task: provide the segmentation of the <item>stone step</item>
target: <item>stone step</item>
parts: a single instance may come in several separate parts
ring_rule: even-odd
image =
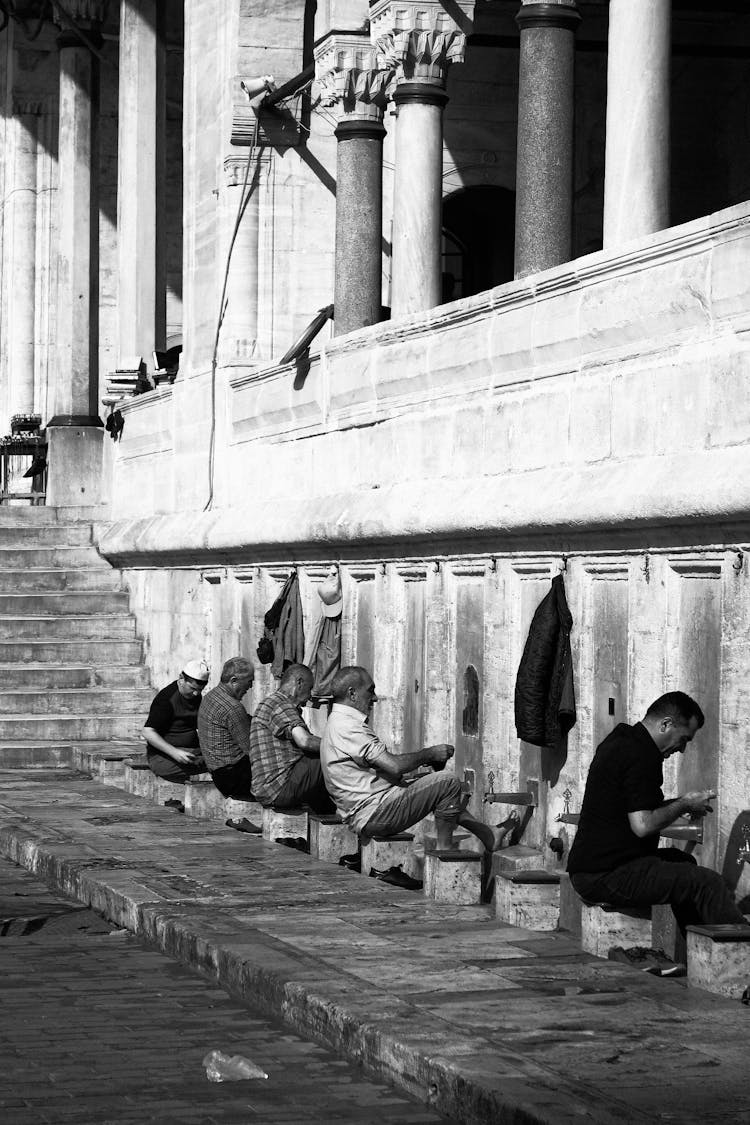
[[[30,546],[84,546],[92,543],[92,528],[90,522],[43,525],[26,525],[13,524],[4,526],[0,525],[0,542],[4,548]]]
[[[76,568],[111,570],[110,564],[100,556],[95,546],[53,546],[41,547],[29,546],[23,547],[6,545],[0,531],[0,570],[17,568],[25,570],[31,568],[70,570]]]
[[[26,591],[38,593],[52,593],[62,591],[113,591],[122,589],[122,580],[118,571],[110,568],[71,569],[71,570],[29,568],[0,570],[0,594],[22,593]]]
[[[25,742],[0,742],[0,769],[39,768],[75,765],[73,743],[56,740],[38,740]]]
[[[27,616],[40,617],[70,615],[109,614],[120,614],[129,612],[129,594],[125,591],[65,591],[59,592],[20,593],[16,594],[0,593],[0,616],[23,617]]]
[[[137,739],[143,726],[144,717],[143,713],[122,715],[111,712],[99,715],[53,715],[37,716],[21,715],[0,717],[0,741],[79,740],[84,741],[95,740],[102,741],[112,737],[120,739]]]
[[[147,689],[151,693],[148,670],[145,666],[137,663],[117,665],[96,666],[81,664],[66,667],[58,664],[44,664],[20,663],[16,665],[0,666],[0,684],[5,692],[37,690],[41,692],[49,690],[101,688],[111,687],[120,689],[133,688]]]
[[[41,641],[32,637],[24,641],[0,641],[0,675],[5,667],[27,662],[36,665],[59,663],[63,665],[84,664],[93,666],[98,670],[106,667],[131,663],[141,664],[142,658],[142,644],[140,640],[82,639],[74,640],[62,639]],[[38,635],[39,621],[35,621]]]
[[[104,614],[92,614],[90,615],[48,616],[42,619],[34,616],[0,616],[0,641],[9,640],[36,640],[42,631],[46,639],[68,639],[73,638],[85,640],[91,639],[108,640],[135,639],[135,619],[128,615],[114,617]]]
[[[99,687],[95,688],[60,690],[42,690],[0,691],[0,716],[24,715],[28,716],[45,715],[88,715],[104,714],[109,710],[118,714],[139,714],[143,724],[154,694],[148,687],[117,689]]]

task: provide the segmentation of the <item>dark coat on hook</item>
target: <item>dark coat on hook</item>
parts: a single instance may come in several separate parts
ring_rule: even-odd
[[[534,745],[556,747],[564,735],[576,723],[576,711],[570,638],[573,621],[566,599],[562,575],[557,575],[552,581],[552,587],[535,611],[518,671],[515,692],[515,719],[518,738]]]

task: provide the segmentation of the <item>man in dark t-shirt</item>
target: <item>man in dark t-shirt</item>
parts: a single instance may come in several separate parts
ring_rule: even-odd
[[[186,664],[177,679],[159,692],[153,700],[143,731],[147,746],[147,759],[152,772],[163,779],[180,783],[197,774],[206,773],[207,769],[201,755],[197,731],[197,719],[202,693],[209,678],[209,669],[203,661],[193,660]]]
[[[640,907],[669,902],[681,929],[690,924],[746,923],[722,877],[717,872],[697,866],[693,857],[676,847],[659,848],[659,833],[684,815],[698,819],[711,810],[710,801],[717,795],[710,790],[690,792],[671,800],[664,800],[662,762],[673,753],[682,753],[705,721],[699,705],[683,692],[670,692],[653,702],[642,721],[632,726],[620,723],[598,747],[589,771],[577,832],[567,864],[573,886],[584,902],[608,902],[621,907]]]

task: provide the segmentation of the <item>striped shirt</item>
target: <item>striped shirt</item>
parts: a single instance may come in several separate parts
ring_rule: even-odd
[[[305,755],[292,739],[292,732],[297,727],[309,733],[298,708],[284,691],[277,690],[261,702],[254,714],[250,738],[250,758],[252,767],[253,793],[262,804],[271,804],[283,789],[296,763]]]
[[[219,684],[202,698],[198,715],[198,735],[204,759],[210,771],[236,763],[249,753],[250,739],[250,718],[241,701],[232,696],[224,684]]]

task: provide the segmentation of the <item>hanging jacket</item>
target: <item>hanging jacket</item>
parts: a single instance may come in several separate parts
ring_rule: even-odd
[[[280,593],[264,617],[264,636],[260,639],[257,651],[259,659],[262,663],[270,663],[272,673],[276,678],[280,678],[285,668],[293,663],[302,663],[304,656],[304,634],[302,609],[297,572],[293,571],[287,579]]]
[[[552,581],[551,589],[536,609],[518,670],[515,691],[515,720],[518,737],[531,744],[541,746],[557,746],[561,738],[576,723],[576,711],[570,638],[573,621],[567,604],[562,575],[557,575]]]

